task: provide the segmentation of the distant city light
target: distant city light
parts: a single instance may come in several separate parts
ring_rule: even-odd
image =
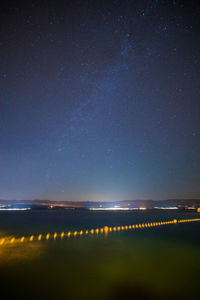
[[[120,207],[116,207],[117,206],[113,207],[99,207],[95,208],[97,207],[91,208],[89,208],[89,210],[93,210],[94,211],[98,210],[102,211],[100,210],[115,211],[121,211],[119,210],[124,211],[132,210],[135,208]]]
[[[32,208],[7,208],[3,207],[5,208],[0,207],[0,211],[22,211],[29,210]]]
[[[154,209],[170,209],[175,210],[173,209],[178,209],[178,207],[154,207]]]
[[[95,207],[89,208],[89,210],[98,211],[96,210],[102,211],[102,210],[106,211],[104,210],[109,211],[122,211],[137,210],[145,210],[148,208],[144,207],[121,207],[118,205],[116,205],[112,207]]]

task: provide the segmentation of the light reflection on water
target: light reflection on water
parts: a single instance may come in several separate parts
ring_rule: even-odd
[[[2,246],[0,248],[0,265],[13,264],[19,263],[23,261],[31,260],[35,259],[43,254],[46,246],[44,243],[37,242],[29,243],[31,242],[26,242],[22,244],[19,242],[15,242],[17,243],[6,243]]]

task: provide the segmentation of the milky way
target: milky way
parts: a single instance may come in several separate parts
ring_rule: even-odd
[[[32,199],[34,198],[97,200],[192,198],[200,198],[200,141],[200,104],[199,97],[200,91],[199,78],[200,50],[199,22],[200,10],[197,1],[118,1],[67,1],[63,2],[50,1],[46,4],[33,1],[19,5],[7,4],[0,9],[1,23],[0,85],[1,89],[0,108],[0,199]]]

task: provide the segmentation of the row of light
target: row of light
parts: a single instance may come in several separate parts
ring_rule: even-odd
[[[85,230],[63,233],[59,234],[56,232],[52,234],[48,233],[45,235],[40,234],[36,236],[32,235],[29,237],[25,237],[17,238],[13,237],[9,239],[7,238],[1,238],[0,241],[0,245],[7,243],[14,244],[12,243],[18,242],[22,243],[26,241],[32,242],[33,241],[49,240],[52,237],[55,241],[59,236],[62,240],[65,236],[69,238],[72,237],[76,237],[77,235],[82,236],[84,233],[85,235],[92,234],[99,234],[99,233],[107,235],[109,232],[113,232],[126,230],[137,229],[153,227],[171,224],[183,223],[188,222],[200,221],[200,218],[196,219],[187,219],[179,220],[175,219],[171,221],[147,223],[138,224],[122,226],[116,226],[112,227],[104,226],[104,227],[99,229],[99,228],[89,230]]]
[[[195,221],[200,221],[200,218],[195,218],[197,219],[189,219],[179,220],[178,223],[190,222]]]

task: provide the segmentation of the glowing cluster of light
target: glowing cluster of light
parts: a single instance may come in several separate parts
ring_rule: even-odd
[[[24,211],[32,209],[30,208],[17,208],[3,207],[4,208],[0,207],[0,211]]]
[[[91,208],[88,210],[97,211],[103,211],[101,210],[106,211],[124,211],[133,210],[133,208],[121,207],[113,206],[115,207],[97,207]]]
[[[139,210],[145,210],[148,208],[144,207],[121,207],[116,205],[113,207],[95,207],[89,208],[89,210],[96,211],[124,211]]]
[[[176,210],[179,208],[177,207],[171,206],[173,207],[154,207],[154,209],[158,209],[169,210]]]
[[[88,230],[83,230],[71,232],[63,232],[59,234],[57,232],[44,234],[32,235],[28,237],[24,237],[24,236],[19,238],[13,237],[9,238],[5,237],[0,239],[0,246],[6,244],[12,244],[17,242],[20,243],[38,241],[44,240],[48,240],[50,239],[55,240],[60,237],[61,241],[64,237],[68,238],[73,237],[85,235],[103,234],[108,235],[108,233],[115,232],[131,230],[146,228],[150,228],[160,226],[172,224],[183,223],[189,222],[200,221],[200,217],[195,219],[186,219],[178,220],[176,219],[168,221],[150,222],[135,224],[130,225],[114,226],[113,227],[105,226],[101,228],[92,229]]]

